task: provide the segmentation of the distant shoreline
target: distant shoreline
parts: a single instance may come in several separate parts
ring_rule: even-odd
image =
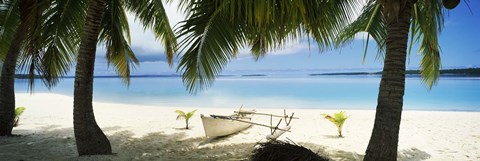
[[[440,76],[459,77],[480,77],[480,68],[463,68],[459,69],[448,69],[440,70]],[[342,72],[322,73],[318,73],[306,74],[306,76],[355,76],[370,75],[379,76],[383,73],[380,71],[378,72]],[[178,74],[168,74],[162,75],[156,74],[154,75],[131,75],[130,78],[155,78],[159,77],[178,78],[183,77]],[[226,74],[224,75],[218,75],[218,77],[237,77],[235,76],[242,77],[263,77],[270,76],[267,74]],[[412,76],[420,76],[420,70],[407,70],[405,74]],[[99,75],[93,77],[97,78],[121,78],[121,76],[113,75]],[[24,74],[16,74],[14,78],[21,79],[28,79],[30,75]],[[75,76],[66,76],[62,78],[75,78]],[[33,77],[36,79],[40,78],[40,76],[36,75]]]
[[[440,75],[457,76],[465,76],[480,77],[480,68],[467,68],[463,69],[450,69],[440,70]],[[323,73],[313,74],[309,74],[309,76],[324,76],[343,75],[380,75],[383,73],[381,72],[337,72],[333,73]],[[420,70],[407,70],[406,73],[408,75],[420,75]]]

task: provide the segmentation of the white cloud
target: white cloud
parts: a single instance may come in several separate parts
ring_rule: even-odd
[[[132,45],[131,43],[132,48],[136,48],[141,49],[142,52],[148,53],[154,53],[156,54],[164,52],[164,48],[160,41],[156,40],[152,31],[148,30],[145,31],[141,24],[137,21],[135,21],[135,16],[130,13],[127,14],[130,27],[131,39]],[[185,19],[184,15],[177,12],[177,3],[176,1],[164,5],[171,27],[173,27],[179,22]],[[141,52],[137,54],[142,54]]]
[[[274,51],[266,53],[268,54],[266,55],[281,55],[296,54],[300,52],[304,52],[309,50],[309,46],[308,43],[302,42],[298,43],[294,43],[290,45],[286,45],[286,46]],[[313,48],[314,45],[316,45],[316,43],[314,44],[310,44],[310,48]]]
[[[286,43],[286,45],[280,47],[272,51],[266,53],[268,54],[265,55],[287,55],[291,54],[304,53],[309,51],[310,50],[315,50],[317,49],[316,45],[318,44],[312,40],[310,43],[310,47],[307,41],[306,37],[299,40],[293,41]],[[237,59],[250,58],[252,57],[250,51],[250,47],[245,47],[241,49],[240,48],[239,53]]]
[[[367,34],[369,36],[370,40],[373,40],[373,37],[366,32],[361,32],[356,34],[354,39],[357,40],[367,40]]]

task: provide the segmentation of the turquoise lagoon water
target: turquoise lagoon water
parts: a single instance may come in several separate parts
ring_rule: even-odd
[[[380,79],[379,76],[366,76],[273,76],[251,77],[231,76],[218,78],[211,87],[194,95],[188,93],[180,77],[142,77],[132,78],[130,87],[126,87],[119,78],[95,78],[94,85],[94,101],[134,104],[153,105],[173,107],[238,107],[242,105],[255,108],[307,108],[330,109],[375,109]],[[407,77],[406,84],[406,91],[404,99],[404,110],[437,110],[460,111],[480,111],[480,77],[442,77],[438,85],[429,92],[418,77]],[[51,90],[46,89],[38,79],[36,83],[35,93],[55,93],[73,96],[73,78],[65,78],[60,84]],[[26,80],[16,80],[16,92],[28,92]]]

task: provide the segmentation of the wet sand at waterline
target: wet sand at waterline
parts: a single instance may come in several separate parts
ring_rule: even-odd
[[[97,122],[110,140],[114,155],[100,156],[86,156],[78,157],[73,134],[73,97],[55,94],[38,93],[33,95],[27,94],[16,94],[17,107],[23,106],[27,108],[20,120],[19,126],[14,129],[13,133],[21,136],[11,137],[0,137],[0,160],[247,160],[257,141],[265,141],[265,136],[271,132],[268,128],[254,126],[237,134],[223,138],[209,139],[204,136],[203,126],[200,119],[200,114],[208,114],[228,115],[238,108],[179,108],[109,103],[94,102],[94,111]],[[480,160],[480,112],[420,111],[403,111],[399,144],[399,160]],[[342,110],[300,109],[287,109],[287,113],[295,112],[295,116],[301,118],[292,121],[292,131],[280,136],[281,140],[289,139],[316,152],[336,160],[362,160],[373,126],[375,111],[371,110],[345,110],[347,114],[351,116],[346,122],[343,128],[343,138],[337,137],[337,131],[334,125],[320,116],[323,112],[331,114]],[[187,111],[198,109],[197,113],[190,121],[190,130],[183,129],[185,125],[184,120],[176,120],[176,109]],[[283,109],[257,109],[258,112],[278,114],[283,114]],[[252,121],[266,124],[270,123],[270,118],[263,116],[255,116]]]

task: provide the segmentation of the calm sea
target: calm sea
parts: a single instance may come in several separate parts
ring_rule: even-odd
[[[252,77],[232,76],[218,78],[211,87],[194,95],[188,93],[180,77],[150,77],[132,78],[130,87],[125,86],[119,78],[95,78],[94,85],[94,101],[134,104],[155,105],[173,107],[237,107],[241,106],[257,108],[308,108],[331,109],[375,109],[380,79],[379,76],[372,76],[366,75],[364,76],[260,76]],[[438,85],[429,91],[418,77],[408,77],[406,81],[406,91],[404,99],[404,110],[437,110],[460,111],[480,111],[480,77],[442,77]],[[51,90],[46,89],[38,79],[36,83],[35,93],[56,93],[73,96],[73,78],[65,78],[60,84]],[[16,80],[16,91],[22,93],[28,92],[26,80]]]

